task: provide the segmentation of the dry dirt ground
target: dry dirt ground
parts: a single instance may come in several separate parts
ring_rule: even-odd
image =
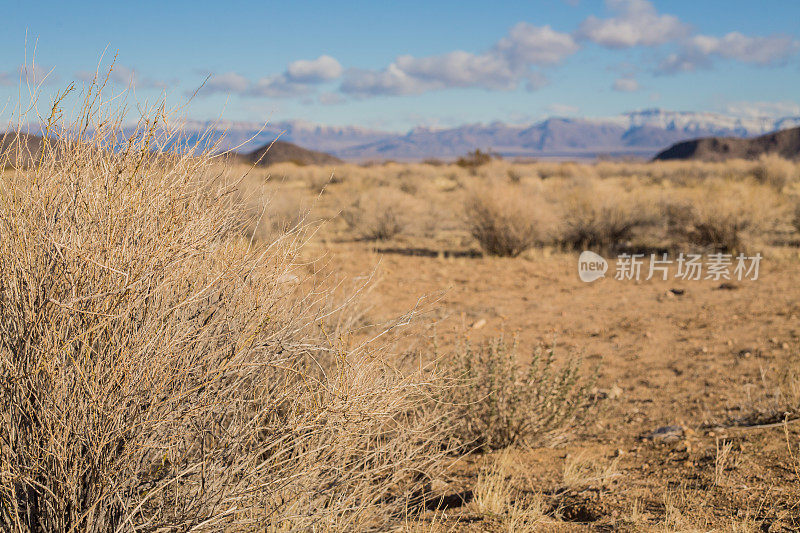
[[[521,357],[538,345],[554,345],[557,357],[582,357],[586,368],[596,368],[599,401],[586,422],[564,440],[547,447],[509,450],[503,475],[518,501],[534,500],[544,515],[535,530],[707,530],[778,531],[800,529],[800,481],[797,469],[800,423],[751,428],[762,419],[731,426],[736,417],[750,417],[776,390],[788,369],[796,368],[800,341],[800,266],[795,248],[773,251],[762,261],[759,279],[723,284],[718,281],[618,281],[613,278],[613,262],[605,279],[586,284],[577,277],[577,254],[538,249],[518,258],[493,258],[463,251],[455,253],[399,243],[342,242],[318,246],[336,267],[355,279],[376,269],[370,320],[380,320],[409,311],[423,297],[423,313],[414,327],[429,339],[433,323],[440,349],[445,351],[455,332],[464,331],[475,340],[500,334],[518,336]],[[479,472],[498,460],[496,454],[476,454],[453,464],[440,492],[448,497],[424,524],[416,524],[410,529],[484,531],[516,529],[490,513],[475,513],[470,501]],[[655,429],[677,425],[663,437],[649,438]]]

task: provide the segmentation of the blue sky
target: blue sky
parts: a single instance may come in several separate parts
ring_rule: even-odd
[[[0,97],[13,103],[18,97],[20,65],[35,52],[37,67],[52,72],[43,89],[46,97],[73,80],[80,82],[95,70],[104,50],[106,62],[117,53],[114,81],[121,89],[134,79],[137,99],[151,101],[166,91],[170,104],[179,104],[211,74],[211,78],[188,109],[191,118],[257,121],[300,119],[322,124],[363,126],[400,131],[416,126],[451,126],[471,122],[531,122],[550,115],[600,117],[651,107],[680,111],[711,111],[751,116],[800,115],[796,88],[800,84],[800,3],[794,0],[752,1],[545,0],[522,2],[423,1],[338,3],[331,1],[263,2],[228,1],[56,2],[42,0],[34,2],[11,1],[4,6],[4,31],[0,33]]]

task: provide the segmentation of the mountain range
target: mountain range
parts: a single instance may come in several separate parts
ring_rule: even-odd
[[[650,109],[600,119],[553,117],[533,124],[519,125],[496,122],[488,124],[469,124],[451,128],[418,127],[404,133],[389,132],[353,126],[324,126],[301,121],[285,121],[264,125],[248,122],[185,122],[184,127],[190,143],[205,131],[211,139],[219,140],[218,149],[249,152],[278,138],[311,149],[329,153],[349,161],[449,159],[457,157],[477,148],[493,151],[507,157],[561,158],[632,157],[650,158],[672,144],[691,139],[710,136],[751,138],[775,131],[800,125],[799,116],[777,118],[755,117],[736,117],[710,112],[679,112]]]

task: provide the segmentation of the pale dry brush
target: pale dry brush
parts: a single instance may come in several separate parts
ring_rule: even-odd
[[[441,362],[446,363],[453,385],[441,389],[440,402],[453,408],[445,414],[442,423],[453,432],[450,437],[462,448],[501,449],[516,444],[540,444],[565,433],[581,416],[585,415],[592,402],[589,392],[594,377],[581,369],[581,360],[571,359],[560,365],[556,364],[553,349],[536,348],[529,361],[519,361],[516,342],[509,342],[500,337],[475,345],[466,340]]]
[[[291,233],[262,244],[244,236],[245,224],[233,190],[235,180],[207,175],[208,157],[198,153],[158,153],[176,137],[161,106],[141,120],[133,131],[122,128],[124,116],[113,103],[106,105],[95,85],[85,90],[82,112],[73,123],[46,122],[44,149],[29,168],[7,164],[0,181],[0,528],[7,531],[85,531],[306,529],[364,529],[381,525],[407,508],[410,496],[418,495],[442,446],[420,407],[431,377],[402,371],[387,360],[373,342],[352,349],[325,334],[319,326],[332,311],[325,307],[326,289],[309,280],[287,284],[286,274],[294,275],[303,234]]]
[[[505,257],[516,257],[535,245],[549,240],[554,224],[552,209],[537,192],[523,186],[497,183],[490,185],[478,185],[467,192],[464,204],[464,213],[465,223],[470,233],[488,255]]]

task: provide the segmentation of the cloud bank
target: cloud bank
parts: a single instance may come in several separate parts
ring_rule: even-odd
[[[345,68],[334,57],[323,55],[311,60],[298,60],[290,63],[282,73],[268,75],[252,80],[236,72],[227,72],[217,75],[207,83],[201,94],[231,93],[243,96],[275,98],[304,97],[305,101],[333,105],[355,98],[360,99],[379,96],[419,95],[427,92],[458,88],[470,88],[491,91],[511,91],[522,87],[532,92],[548,84],[547,72],[568,60],[585,46],[594,45],[610,50],[651,49],[642,59],[652,74],[673,75],[711,68],[719,61],[732,61],[747,65],[766,66],[782,64],[797,54],[800,44],[796,39],[785,35],[753,36],[737,32],[714,36],[697,33],[690,25],[671,14],[660,13],[649,0],[606,0],[607,16],[589,15],[571,32],[558,31],[547,25],[538,26],[523,22],[516,24],[488,49],[480,52],[457,50],[430,56],[400,55],[384,67],[375,69]],[[639,83],[632,75],[624,75],[613,82],[611,90],[634,93],[640,89]]]

